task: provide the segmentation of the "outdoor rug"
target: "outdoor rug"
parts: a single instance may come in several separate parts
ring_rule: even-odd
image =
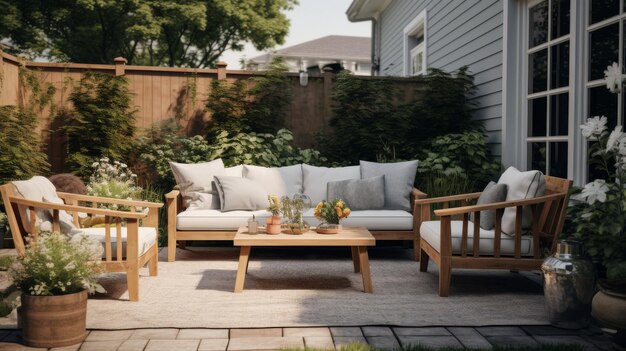
[[[427,273],[419,272],[419,263],[412,260],[412,250],[385,247],[370,249],[370,263],[374,294],[364,293],[360,274],[354,272],[348,248],[303,248],[253,249],[243,292],[233,293],[238,262],[238,248],[221,247],[200,251],[180,250],[176,262],[166,262],[166,249],[161,249],[158,277],[150,277],[146,268],[142,269],[140,280],[140,302],[129,302],[124,274],[108,274],[100,280],[108,292],[105,296],[91,297],[88,303],[87,328],[103,329],[152,328],[160,327],[194,328],[333,326],[382,325],[417,326],[468,326],[546,324],[543,293],[538,274],[501,271],[453,270],[450,297],[438,297],[438,276],[436,265],[431,262]]]

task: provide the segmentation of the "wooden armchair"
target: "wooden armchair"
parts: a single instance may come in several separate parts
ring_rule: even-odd
[[[125,272],[127,276],[127,282],[130,301],[139,301],[139,269],[148,263],[150,276],[157,276],[158,248],[158,210],[163,204],[150,202],[114,199],[58,192],[57,196],[62,199],[64,203],[57,203],[27,200],[21,197],[13,184],[9,183],[0,186],[0,190],[5,207],[15,247],[18,255],[23,256],[25,251],[24,238],[31,234],[36,237],[38,230],[36,226],[37,210],[44,210],[52,212],[52,231],[60,231],[60,214],[64,211],[72,214],[72,221],[75,226],[79,227],[78,213],[105,216],[105,228],[82,228],[83,234],[100,241],[104,247],[104,255],[102,265],[104,272]],[[129,206],[131,211],[120,211],[98,208],[98,204],[113,204]],[[143,207],[148,208],[148,212],[136,212],[135,207]],[[28,220],[23,221],[21,217],[28,213]],[[91,207],[78,204],[86,202],[90,203]],[[126,226],[122,228],[122,220],[126,222]]]
[[[572,183],[570,180],[545,176],[546,191],[544,196],[522,200],[467,206],[469,202],[478,198],[481,193],[475,193],[416,200],[415,204],[419,207],[418,227],[420,231],[420,271],[426,272],[430,258],[439,266],[439,296],[448,296],[451,278],[452,268],[476,269],[538,270],[543,261],[540,249],[541,242],[554,253],[557,238],[563,226],[568,199],[568,193]],[[533,219],[530,235],[517,235],[509,236],[502,233],[502,217],[506,208],[515,208],[515,233],[522,233],[522,219],[523,209],[526,205],[532,209]],[[495,230],[487,231],[480,227],[480,210],[496,210]],[[440,219],[431,222],[431,204],[443,204],[443,209],[435,210],[433,214]],[[473,226],[469,219],[470,212],[475,214]],[[460,203],[461,207],[449,208],[452,203]]]

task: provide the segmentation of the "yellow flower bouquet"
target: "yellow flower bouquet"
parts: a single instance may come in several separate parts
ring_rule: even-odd
[[[314,211],[314,214],[317,219],[325,223],[330,224],[336,224],[338,225],[341,219],[346,218],[350,215],[351,211],[346,205],[344,201],[340,199],[335,199],[332,201],[322,201],[317,204]]]

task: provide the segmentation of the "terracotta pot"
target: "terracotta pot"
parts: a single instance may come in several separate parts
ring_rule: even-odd
[[[276,225],[280,225],[281,223],[281,217],[279,216],[271,216],[266,219],[266,224],[269,225],[273,224]]]
[[[266,227],[266,233],[269,234],[280,234],[282,230],[282,226],[279,224],[268,224]]]
[[[87,290],[72,294],[55,296],[41,296],[21,295],[21,305],[18,316],[22,330],[23,341],[27,345],[33,347],[49,348],[67,346],[82,342],[87,335],[86,326]]]
[[[626,294],[615,292],[601,288],[599,292],[594,297],[592,303],[592,316],[605,330],[612,341],[616,350],[626,350],[626,317]]]

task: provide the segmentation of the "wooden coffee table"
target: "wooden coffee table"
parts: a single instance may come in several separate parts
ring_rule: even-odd
[[[345,227],[337,234],[319,234],[312,230],[306,233],[299,235],[286,234],[268,235],[263,232],[258,234],[247,234],[247,227],[240,227],[234,238],[234,245],[241,247],[237,274],[234,292],[241,292],[244,287],[245,276],[247,272],[250,253],[252,247],[275,246],[346,246],[351,247],[355,273],[361,273],[363,282],[364,292],[368,293],[372,293],[372,287],[367,246],[375,246],[375,239],[372,235],[366,228],[356,227]]]

